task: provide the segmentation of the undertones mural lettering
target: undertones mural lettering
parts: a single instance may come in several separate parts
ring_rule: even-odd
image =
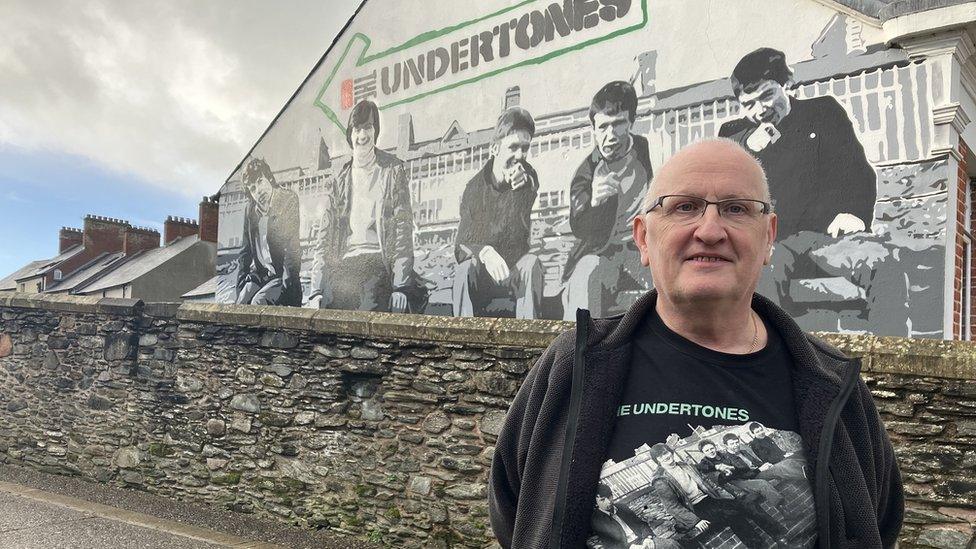
[[[373,100],[382,109],[416,100],[431,94],[453,89],[522,66],[541,63],[556,56],[577,51],[593,43],[609,39],[643,27],[647,22],[647,0],[566,0],[549,3],[538,0],[529,0],[481,18],[451,26],[438,31],[428,31],[403,44],[373,55],[367,55],[372,40],[362,33],[355,33],[345,48],[335,70],[351,70],[352,77],[343,79],[335,85],[336,72],[324,84],[314,102],[344,132],[343,122],[336,115],[335,104],[344,112],[362,100]],[[360,55],[352,67],[347,68],[344,63],[358,51]]]

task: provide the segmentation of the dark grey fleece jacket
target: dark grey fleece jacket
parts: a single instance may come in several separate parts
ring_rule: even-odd
[[[630,362],[634,330],[656,302],[655,290],[644,295],[623,315],[593,320],[582,310],[576,328],[557,337],[529,372],[509,410],[497,442],[489,482],[489,508],[492,528],[500,544],[505,548],[583,547],[589,534],[597,484],[614,423],[614,411],[619,405]],[[793,388],[797,417],[813,479],[820,548],[878,548],[895,546],[904,513],[903,488],[891,446],[866,384],[859,378],[859,360],[852,360],[824,342],[803,332],[784,311],[757,293],[752,307],[780,333],[793,359]]]

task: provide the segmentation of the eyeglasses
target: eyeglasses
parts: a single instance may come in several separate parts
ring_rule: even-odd
[[[731,223],[747,223],[757,220],[760,216],[770,213],[772,208],[769,203],[755,199],[737,198],[722,200],[713,202],[700,197],[681,195],[665,195],[657,198],[651,206],[644,213],[649,213],[659,207],[664,217],[676,223],[691,223],[704,216],[705,211],[708,205],[715,205],[720,217]]]

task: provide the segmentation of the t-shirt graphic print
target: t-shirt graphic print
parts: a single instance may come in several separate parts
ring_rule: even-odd
[[[655,314],[642,327],[607,456],[601,472],[587,546],[600,549],[673,548],[812,548],[816,543],[816,521],[810,475],[802,439],[798,434],[790,386],[790,356],[772,328],[766,348],[750,355],[729,355],[702,348],[670,331]]]

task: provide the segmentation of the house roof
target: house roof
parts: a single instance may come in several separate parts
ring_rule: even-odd
[[[105,252],[77,269],[69,275],[45,290],[45,293],[62,292],[69,291],[92,281],[96,278],[108,272],[124,255],[122,252],[113,253]]]
[[[189,248],[200,241],[198,235],[191,235],[177,239],[163,247],[155,248],[143,251],[126,259],[105,276],[99,278],[90,284],[76,289],[77,292],[86,293],[103,290],[127,284],[148,273]]]
[[[870,17],[884,21],[902,16],[964,3],[972,1],[973,0],[834,0],[838,3],[848,7]]]
[[[214,276],[195,288],[185,293],[180,297],[187,298],[195,298],[215,295],[217,287],[217,281],[218,277]]]
[[[51,260],[37,260],[31,262],[3,278],[0,278],[0,291],[7,290],[16,290],[17,286],[16,281],[17,279],[24,278],[35,272],[41,267],[49,263]]]
[[[41,263],[41,265],[31,272],[26,272],[15,279],[18,281],[43,275],[54,269],[64,261],[73,257],[84,251],[84,248],[80,243],[69,248],[57,256]]]

